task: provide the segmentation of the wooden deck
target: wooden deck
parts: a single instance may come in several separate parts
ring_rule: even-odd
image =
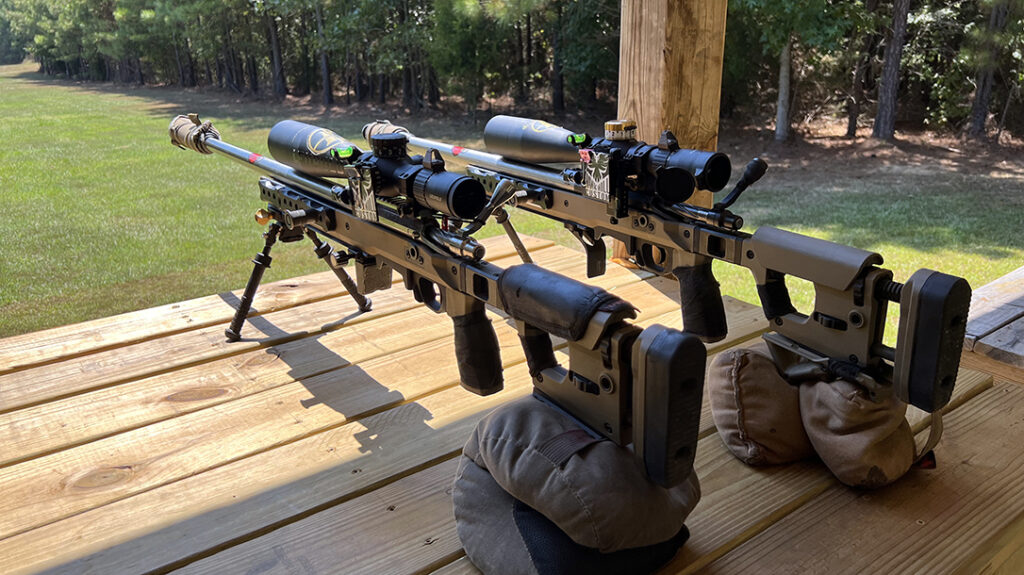
[[[402,287],[373,294],[374,310],[360,315],[329,272],[263,286],[241,342],[227,344],[223,335],[239,293],[212,296],[0,341],[0,573],[475,573],[456,539],[449,492],[457,455],[477,420],[496,405],[530,392],[529,379],[513,328],[494,314],[506,372],[506,391],[488,398],[479,398],[458,387],[449,320],[418,305]],[[878,572],[962,573],[1014,568],[1024,556],[1024,387],[986,373],[962,370],[934,470],[917,470],[890,488],[867,493],[840,486],[819,462],[752,470],[728,454],[716,435],[705,404],[697,466],[705,495],[688,524],[693,536],[666,572]],[[640,324],[681,325],[675,283],[612,266],[597,282],[641,308]],[[710,352],[756,337],[766,326],[759,308],[727,298],[731,337]],[[581,279],[586,268],[582,255],[535,239],[525,239],[540,264]],[[506,242],[489,242],[489,259],[502,266],[518,262]],[[912,414],[916,429],[923,429],[924,414]]]

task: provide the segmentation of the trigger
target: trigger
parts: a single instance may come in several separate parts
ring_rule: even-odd
[[[596,238],[593,229],[574,225],[567,223],[566,227],[580,242],[585,250],[587,262],[587,277],[590,278],[599,276],[604,274],[606,270],[606,260],[607,252],[605,243],[603,238]]]

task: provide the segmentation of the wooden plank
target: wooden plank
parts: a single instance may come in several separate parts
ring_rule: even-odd
[[[421,306],[389,317],[386,322],[369,322],[340,330],[336,346],[345,351],[343,356],[313,340],[295,351],[294,364],[321,363],[333,356],[338,366],[352,362],[345,357],[379,357],[341,372],[332,371],[202,410],[48,455],[0,470],[0,490],[9,496],[0,502],[0,537],[8,536],[128,496],[350,421],[367,413],[456,384],[458,379],[451,337],[452,325]],[[503,322],[497,323],[504,364],[510,365],[524,360],[514,328]],[[349,397],[348,392],[353,378],[369,389],[363,396]],[[634,276],[625,271],[607,276],[606,281],[623,281]],[[676,303],[663,297],[659,312],[672,311]],[[35,497],[41,488],[51,497]],[[102,482],[102,489],[94,489],[96,481]],[[335,382],[348,381],[343,387]]]
[[[334,540],[354,541],[360,537],[361,520],[355,509],[368,509],[379,503],[376,491],[352,501],[348,508],[332,508],[236,547],[228,549],[183,569],[183,573],[207,573],[222,572],[227,565],[240,570],[254,570],[258,566],[271,564],[277,554],[311,567],[308,573],[328,573],[332,570],[315,566],[328,566],[342,561],[335,548],[323,544],[320,533],[329,533]],[[418,522],[390,524],[386,533],[395,540],[413,543],[390,546],[389,558],[405,572],[429,571],[437,560],[458,556],[460,543],[446,534],[454,534],[454,520],[450,513],[451,501],[447,490],[454,470],[437,479],[429,479],[424,472],[402,480],[411,489],[418,493],[433,493],[423,499],[409,501],[405,510],[410,516],[420,518]],[[815,463],[809,462],[801,465],[775,468],[781,475],[771,480],[786,488],[803,487],[809,490],[796,499],[802,504],[830,484],[830,476]],[[729,474],[708,473],[708,461],[699,459],[703,492],[720,492],[728,488]],[[348,559],[363,561],[365,557],[380,557],[380,541],[372,540],[363,545],[351,545],[343,552]],[[976,386],[988,383],[989,379],[983,374],[965,374],[966,381],[961,382],[961,395],[953,407],[961,405]],[[703,500],[700,507],[717,518],[736,495],[730,494],[712,503]],[[777,499],[767,499],[763,504],[770,510],[764,513],[761,524],[765,526],[793,509],[792,505],[777,509],[770,509]],[[475,567],[464,559],[442,569],[443,573],[476,573]],[[755,511],[744,501],[734,510],[737,516]],[[718,464],[736,462],[720,448],[717,454]],[[449,523],[447,532],[441,523],[425,521],[424,515],[432,515]],[[435,539],[438,546],[425,550],[420,542]],[[753,486],[745,484],[734,489],[741,492]],[[715,440],[707,439],[701,442],[702,449]],[[763,482],[766,478],[754,476],[752,481]],[[438,482],[432,489],[428,482],[432,480]]]
[[[299,565],[304,573],[347,573],[402,574],[422,572],[434,565],[445,564],[461,553],[452,509],[451,484],[456,472],[457,459],[452,459],[289,525],[177,570],[175,575],[218,574],[232,572],[289,572]]]
[[[715,573],[778,573],[815,572],[844,573],[882,572],[889,573],[931,573],[970,572],[1002,551],[989,543],[1006,540],[1005,529],[1016,528],[1009,540],[1019,539],[1024,507],[1024,450],[1024,388],[1002,383],[952,413],[946,421],[946,433],[937,453],[940,462],[936,470],[914,473],[889,488],[867,492],[832,486],[808,505],[787,517],[708,568]],[[851,539],[853,533],[864,534],[864,539]]]
[[[418,305],[400,289],[374,293],[374,310],[361,314],[351,298],[331,298],[254,317],[243,326],[241,342],[226,342],[223,325],[215,325],[76,357],[63,361],[0,375],[0,413],[196,364],[288,341],[311,334],[336,330],[344,326],[371,320]],[[494,262],[507,265],[519,260],[517,256],[509,255]],[[567,250],[557,250],[565,257],[577,256]]]
[[[973,291],[965,339],[965,349],[974,349],[975,342],[1015,320],[1024,317],[1024,265],[1014,271]]]
[[[234,315],[242,290],[223,293],[27,334],[0,339],[0,374],[45,364],[103,350],[228,322]],[[260,287],[251,315],[259,315],[329,298],[341,296],[347,293],[333,273],[329,271],[265,284]],[[489,260],[511,256],[514,252],[505,236],[484,239],[480,242],[487,248]],[[528,250],[532,251],[552,246],[552,242],[526,236],[522,239]]]
[[[482,399],[459,389],[449,389],[337,428],[99,507],[0,541],[0,553],[17,574],[48,570],[52,573],[80,573],[88,569],[98,573],[143,572],[175,565],[204,551],[239,542],[258,530],[279,526],[378,487],[429,464],[449,458],[459,450],[480,416],[501,403],[530,393],[530,378],[522,363],[508,371],[505,391]]]
[[[362,338],[354,341],[345,328],[340,330],[230,356],[205,363],[19,410],[0,414],[0,429],[4,430],[0,451],[0,467],[219,404],[355,363],[400,349],[388,350],[366,345]],[[549,269],[566,273],[584,273],[583,259],[563,248],[538,252],[538,259]],[[616,293],[645,276],[621,269],[613,269],[596,283],[610,287]],[[370,322],[356,334],[370,342],[381,341],[397,328],[389,323]],[[622,294],[626,298],[646,301],[660,295],[655,286],[631,289]],[[404,290],[393,290],[389,295],[404,297],[410,307],[419,307]],[[440,338],[449,332],[442,331],[429,334],[431,338]],[[670,299],[662,297],[659,306],[669,305]],[[446,324],[441,317],[430,320]],[[400,320],[399,314],[387,322]]]
[[[980,354],[1019,369],[1024,369],[1024,317],[1020,317],[978,340],[974,346],[974,353]]]
[[[469,561],[468,557],[463,556],[445,566],[432,571],[430,575],[479,575],[482,573]]]
[[[53,567],[59,572],[74,572],[89,564],[102,571],[141,571],[174,564],[204,549],[217,548],[281,522],[289,522],[426,464],[455,454],[481,414],[500,403],[529,392],[531,381],[522,363],[506,370],[506,392],[482,399],[457,388],[442,391],[345,425],[329,429],[254,455],[128,496],[109,498],[107,503],[0,541],[0,556],[7,556],[27,571]],[[367,364],[341,371],[330,387],[341,395],[327,404],[366,410],[367,396],[380,396],[382,387],[374,378],[391,381],[401,378],[396,372],[385,377]],[[246,416],[254,411],[238,409],[235,402],[211,410],[238,423],[216,423],[218,429],[253,442],[254,433]],[[262,402],[263,409],[277,409],[300,419],[285,424],[311,426],[319,406],[297,407],[309,393],[284,403],[269,399]],[[414,358],[410,367],[382,361],[380,368],[406,372],[411,385],[422,385],[418,370],[432,360]],[[152,463],[170,473],[167,459],[177,458],[179,466],[213,448],[200,446],[188,457],[168,450]],[[410,398],[415,395],[396,383],[389,389]],[[115,480],[97,488],[123,490]],[[274,424],[265,424],[269,434]],[[87,531],[92,537],[79,539]],[[125,516],[132,518],[126,528]],[[151,431],[152,425],[138,432]]]
[[[973,352],[964,351],[961,357],[961,367],[965,367],[971,369],[988,373],[998,378],[1000,378],[1020,384],[1024,384],[1024,369],[1007,364],[990,357]]]

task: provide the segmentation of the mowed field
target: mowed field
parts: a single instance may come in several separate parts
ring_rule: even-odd
[[[245,100],[227,94],[54,81],[35,74],[34,64],[0,67],[0,202],[0,337],[242,288],[251,270],[250,258],[263,244],[252,214],[260,207],[255,172],[228,160],[179,150],[168,143],[167,124],[178,113],[195,112],[215,123],[226,141],[265,154],[267,132],[276,121],[291,118],[326,126],[359,143],[359,127],[384,113],[370,109],[326,111],[299,101],[281,104]],[[925,266],[964,276],[976,288],[1024,264],[1024,167],[1020,154],[965,151],[949,148],[933,161],[934,144],[883,145],[861,141],[838,147],[827,137],[786,147],[772,146],[760,131],[724,131],[720,149],[733,157],[736,175],[753,154],[764,156],[773,166],[768,175],[732,208],[746,219],[748,232],[760,225],[773,225],[881,252],[899,280]],[[460,119],[446,120],[424,116],[391,117],[420,135],[480,148],[483,125]],[[277,245],[265,282],[324,270],[307,243]],[[756,303],[756,293],[747,271],[719,264],[715,267],[725,293]],[[559,225],[542,218],[513,213],[520,233],[545,236],[571,246],[575,241]],[[811,299],[809,286],[796,285],[803,306]],[[490,225],[481,236],[501,232]]]

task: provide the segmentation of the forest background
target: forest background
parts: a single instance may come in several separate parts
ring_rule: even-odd
[[[95,0],[0,0],[0,63],[17,63],[30,54],[46,75],[106,82],[214,86],[250,97],[311,96],[327,106],[367,102],[397,102],[412,113],[428,109],[475,113],[504,105],[503,110],[543,110],[557,116],[567,109],[611,109],[617,91],[620,5],[616,0]],[[823,116],[845,119],[851,137],[859,125],[872,125],[875,138],[892,139],[896,122],[907,128],[929,128],[998,141],[1005,133],[1024,134],[1021,87],[1024,81],[1024,0],[811,0],[805,1],[729,0],[721,110],[724,117],[773,118],[776,138],[789,139],[792,124]]]
[[[62,0],[0,0],[0,189],[4,189],[0,241],[0,338],[241,288],[250,274],[252,252],[263,243],[250,214],[261,206],[251,171],[229,162],[207,163],[168,144],[167,123],[176,114],[194,111],[215,122],[229,142],[263,153],[269,128],[286,117],[322,125],[358,142],[363,122],[386,117],[433,138],[482,149],[482,123],[496,112],[535,116],[594,134],[616,113],[620,3],[612,0],[348,0]],[[862,2],[733,0],[728,5],[719,147],[739,167],[756,155],[769,162],[770,171],[734,208],[744,216],[746,232],[767,224],[885,254],[886,266],[903,279],[922,266],[966,277],[976,289],[1024,263],[1024,104],[1021,99],[1024,0],[866,0]],[[278,246],[268,282],[324,271],[305,245]],[[522,233],[577,247],[574,238],[552,220],[514,210],[515,226]],[[757,295],[745,269],[715,263],[724,293],[756,304]],[[814,295],[810,284],[793,281],[794,303],[808,306]],[[476,237],[501,234],[500,226],[488,225]]]

